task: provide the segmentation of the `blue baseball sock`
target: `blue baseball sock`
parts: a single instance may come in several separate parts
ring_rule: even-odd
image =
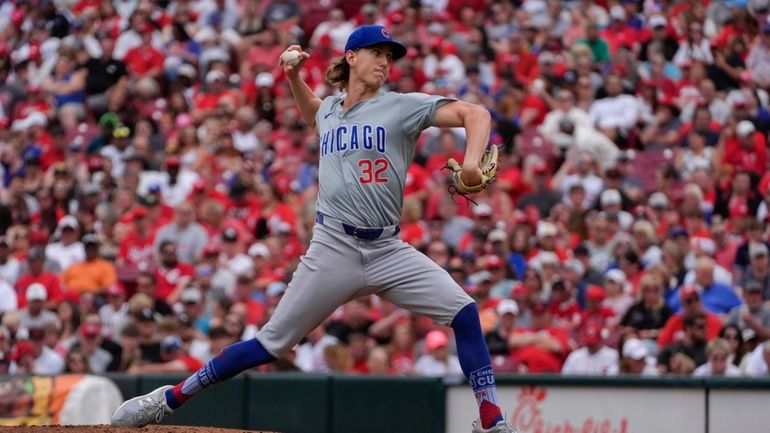
[[[248,369],[274,361],[275,357],[269,354],[257,339],[253,339],[227,346],[214,358],[209,361],[198,371],[166,392],[166,400],[169,407],[175,409],[179,407],[192,397],[201,391],[215,384],[231,378],[243,371]]]
[[[464,374],[468,379],[475,394],[479,410],[482,427],[487,429],[497,424],[503,417],[497,401],[495,381],[490,355],[482,333],[477,306],[475,302],[463,308],[456,316],[451,325],[454,330],[459,360]]]

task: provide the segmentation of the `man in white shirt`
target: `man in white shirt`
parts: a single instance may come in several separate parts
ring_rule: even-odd
[[[79,263],[85,260],[85,249],[83,245],[79,240],[79,224],[75,216],[67,215],[59,221],[56,231],[59,235],[59,241],[48,245],[46,248],[45,253],[48,260],[58,263],[60,269],[67,269],[74,264]]]
[[[419,358],[415,364],[415,373],[422,376],[438,376],[440,377],[462,375],[462,372],[458,357],[449,353],[448,344],[448,339],[442,331],[434,330],[427,334],[425,338],[425,348],[427,353]]]
[[[26,329],[38,328],[42,328],[47,324],[54,324],[58,323],[58,316],[54,313],[43,308],[44,304],[48,297],[46,287],[39,283],[33,283],[27,288],[26,295],[27,304],[20,314],[20,326]]]
[[[769,372],[768,369],[768,365],[770,365],[770,339],[762,344],[758,345],[754,351],[750,354],[744,370],[744,372],[747,376],[754,377],[767,377]]]
[[[619,359],[619,355],[617,351],[604,345],[604,338],[602,334],[605,331],[600,324],[590,323],[584,327],[582,334],[584,346],[570,353],[563,366],[561,373],[564,375],[617,375],[619,366],[618,363]]]
[[[320,373],[327,373],[329,369],[324,356],[324,352],[327,346],[338,344],[339,340],[335,337],[326,333],[323,324],[313,330],[308,334],[304,343],[295,348],[296,357],[295,358],[295,365],[300,368],[303,372]]]
[[[639,116],[638,104],[634,96],[623,93],[623,87],[622,78],[616,74],[610,74],[607,78],[605,83],[606,96],[593,102],[589,109],[589,115],[596,128],[603,132],[611,138],[622,135],[628,130],[636,126]]]
[[[656,367],[656,359],[650,355],[649,349],[643,341],[635,338],[624,341],[622,349],[623,362],[625,366],[623,373],[644,376],[658,376],[660,373]]]
[[[17,310],[18,306],[18,302],[17,295],[15,289],[11,285],[4,281],[0,281],[0,316],[3,313]]]
[[[58,353],[44,344],[44,338],[45,334],[43,330],[39,328],[33,328],[29,330],[29,338],[34,350],[35,355],[34,364],[34,374],[39,375],[56,375],[62,373],[65,367],[64,358]]]
[[[0,236],[0,281],[4,281],[13,286],[21,273],[21,263],[15,257],[11,256],[8,242],[6,236]]]
[[[563,89],[557,92],[556,96],[557,104],[555,108],[546,115],[542,124],[539,128],[542,135],[546,138],[552,141],[561,133],[563,132],[560,127],[565,120],[569,121],[574,128],[579,128],[588,127],[593,128],[593,124],[587,112],[581,108],[574,106],[574,97],[571,91]]]
[[[128,311],[129,313],[128,303],[125,302],[126,298],[126,293],[124,288],[118,282],[107,287],[106,294],[107,303],[99,309],[99,315],[102,325],[101,330],[102,336],[114,340],[118,340],[123,328],[129,324]]]

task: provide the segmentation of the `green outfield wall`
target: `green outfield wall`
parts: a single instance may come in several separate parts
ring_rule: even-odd
[[[458,379],[446,381],[440,379],[294,374],[243,374],[202,393],[166,420],[170,424],[211,426],[290,433],[467,433],[476,411],[473,393]],[[624,433],[659,431],[703,433],[751,432],[770,433],[770,379],[718,378],[713,379],[620,377],[606,378],[504,375],[497,378],[498,392],[504,411],[517,423],[521,433],[574,431]],[[147,392],[159,386],[178,382],[183,376],[131,375],[111,375],[126,399]]]

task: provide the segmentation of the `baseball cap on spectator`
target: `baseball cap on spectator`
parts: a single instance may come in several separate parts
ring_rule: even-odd
[[[751,243],[749,247],[749,256],[752,258],[760,256],[768,256],[768,250],[767,246],[763,243]]]
[[[226,75],[222,72],[218,70],[210,70],[206,75],[205,79],[206,83],[212,83],[218,80],[224,80]]]
[[[518,316],[519,312],[518,304],[514,300],[508,299],[504,299],[499,302],[496,310],[497,314],[502,317],[505,314],[513,314],[514,316]]]
[[[70,215],[65,215],[67,216],[62,217],[59,222],[57,226],[58,230],[62,230],[66,228],[73,229],[79,229],[79,224],[77,220],[74,216]]]
[[[622,270],[618,269],[612,269],[607,271],[604,277],[606,281],[611,281],[621,285],[625,285],[627,280],[625,274]]]
[[[623,7],[619,5],[615,5],[610,8],[610,17],[613,19],[622,21],[626,19],[626,15],[625,11]]]
[[[26,292],[26,299],[28,302],[37,300],[42,301],[47,301],[47,289],[43,284],[39,283],[33,283],[28,286]]]
[[[155,317],[152,309],[148,308],[142,308],[136,315],[136,317],[138,321],[143,322],[155,321]]]
[[[80,329],[80,333],[83,337],[92,338],[97,336],[100,334],[101,330],[99,326],[93,323],[86,322],[81,325]]]
[[[116,283],[108,286],[106,292],[108,296],[125,296],[126,292],[122,285],[118,283]]]
[[[160,343],[161,352],[166,353],[175,353],[182,349],[182,341],[178,336],[174,335],[168,335],[162,339]]]
[[[587,289],[585,295],[586,299],[591,300],[603,301],[606,297],[606,294],[603,288],[595,285],[590,285]]]
[[[755,132],[756,128],[752,122],[748,120],[744,120],[739,122],[736,128],[736,134],[741,137],[744,137]]]
[[[238,240],[238,233],[236,229],[231,227],[228,227],[223,231],[222,236],[223,241],[228,242],[234,242]]]
[[[537,269],[538,265],[540,267],[547,265],[557,265],[559,262],[558,256],[554,252],[548,251],[540,251],[532,260],[533,266],[534,264]]]
[[[275,82],[274,78],[272,74],[267,72],[262,72],[256,75],[255,82],[256,87],[273,87]]]
[[[383,26],[377,25],[366,25],[358,28],[350,34],[346,43],[344,51],[353,51],[362,48],[384,43],[389,44],[392,48],[394,61],[406,55],[407,49],[400,43],[392,39],[392,35]]]
[[[83,236],[82,240],[81,240],[84,245],[97,245],[100,243],[98,238],[97,235],[91,233],[84,236]]]
[[[286,291],[287,287],[286,283],[280,282],[272,282],[267,286],[265,294],[269,297],[276,297],[282,294]]]
[[[664,16],[660,15],[653,15],[649,20],[649,27],[653,29],[661,27],[666,27],[667,25],[667,20]]]
[[[505,242],[508,240],[508,236],[505,230],[501,229],[495,229],[490,232],[487,239],[490,242]]]
[[[763,292],[763,284],[758,281],[754,279],[751,279],[746,283],[744,288],[744,292],[755,292],[753,293],[759,292]]]
[[[584,342],[588,344],[595,344],[602,340],[603,327],[599,324],[590,322],[584,327],[582,334]]]
[[[536,232],[536,236],[539,238],[550,236],[556,236],[558,232],[557,227],[553,224],[549,222],[542,222],[538,224]]]
[[[498,270],[503,268],[503,262],[501,258],[499,256],[495,255],[490,255],[486,257],[485,264],[485,268],[488,270]]]
[[[687,300],[693,298],[699,298],[700,294],[697,288],[693,285],[684,285],[680,290],[679,296],[682,301]]]
[[[177,70],[177,74],[180,76],[186,77],[192,79],[194,79],[196,75],[196,71],[195,67],[187,63],[182,63]]]
[[[640,360],[645,359],[648,355],[648,351],[647,347],[643,341],[633,338],[628,340],[623,344],[622,355],[623,357],[630,358],[634,360]]]
[[[204,257],[208,257],[217,256],[222,252],[222,250],[220,246],[216,244],[207,244],[204,248],[202,253]]]
[[[193,303],[198,304],[202,302],[202,296],[200,291],[196,288],[191,287],[184,290],[180,297],[180,302],[184,304]]]
[[[433,330],[428,333],[425,338],[425,346],[428,351],[432,351],[446,346],[448,343],[448,339],[442,331],[438,330]]]
[[[575,259],[571,259],[566,262],[564,266],[566,270],[570,270],[581,276],[585,273],[585,266],[579,260]]]
[[[543,51],[538,57],[538,63],[543,64],[551,64],[555,63],[556,59],[555,55],[552,53],[548,51]]]
[[[34,348],[30,342],[26,341],[19,341],[13,347],[11,351],[10,358],[13,361],[18,362],[25,357],[29,356],[34,357],[35,353]]]
[[[484,282],[491,282],[493,277],[491,273],[487,270],[483,270],[473,274],[469,276],[469,280],[470,284],[475,286]]]
[[[601,193],[600,198],[600,202],[602,207],[613,205],[619,205],[622,201],[620,193],[614,189],[607,189]]]
[[[178,167],[181,165],[181,161],[179,157],[177,156],[171,155],[173,156],[169,156],[165,159],[165,163],[166,167]]]
[[[264,258],[270,258],[270,252],[268,248],[262,243],[255,243],[248,248],[247,254],[252,257],[256,257],[258,256]]]

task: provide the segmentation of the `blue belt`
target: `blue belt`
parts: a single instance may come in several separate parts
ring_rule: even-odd
[[[393,226],[374,228],[376,227],[357,227],[319,213],[317,212],[316,223],[362,240],[375,240],[388,237],[395,237],[400,231],[400,227],[397,225]]]

